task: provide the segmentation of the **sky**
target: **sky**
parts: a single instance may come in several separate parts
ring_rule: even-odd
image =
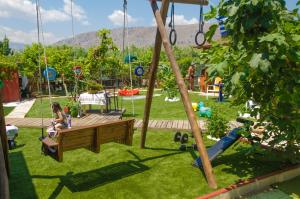
[[[35,4],[36,0],[0,0],[0,40],[6,35],[12,42],[29,44],[33,42],[37,42],[37,32]],[[123,0],[73,0],[74,32],[76,34],[93,31],[103,28],[120,28],[123,24]],[[43,24],[43,30],[45,43],[50,44],[65,38],[72,37],[71,6],[71,0],[39,0],[41,13]],[[152,11],[148,0],[128,0],[128,18],[129,26],[133,27],[144,26],[151,26],[155,25]],[[199,16],[199,6],[195,5],[175,4],[175,24],[180,25],[197,23]],[[287,0],[287,5],[289,9],[295,8],[297,0]],[[218,4],[219,0],[210,0],[210,5],[214,6]],[[204,11],[207,12],[209,8],[205,7]]]

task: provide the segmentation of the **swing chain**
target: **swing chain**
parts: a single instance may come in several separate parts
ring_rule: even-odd
[[[203,9],[203,5],[200,5],[200,9],[199,22],[199,29],[195,37],[195,42],[197,46],[203,46],[205,44],[206,40],[204,33],[204,24]],[[201,36],[200,38],[200,42],[198,41],[199,36]]]
[[[205,32],[203,30],[204,25],[203,10],[203,5],[200,5],[200,9],[199,22],[199,32],[203,32],[201,33]]]
[[[177,38],[177,33],[175,29],[175,8],[174,1],[172,1],[171,10],[171,15],[169,25],[168,25],[171,29],[169,35],[169,41],[172,46],[176,44]]]

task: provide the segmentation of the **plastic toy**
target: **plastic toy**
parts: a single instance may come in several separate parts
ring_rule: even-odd
[[[137,66],[134,71],[135,75],[139,77],[143,76],[144,74],[144,70],[142,66],[140,65],[141,66]]]
[[[138,95],[139,93],[139,89],[134,89],[130,90],[124,89],[123,90],[119,90],[118,93],[120,96],[127,96]]]
[[[15,126],[11,125],[7,124],[9,125],[6,125],[6,130],[7,138],[9,146],[9,149],[11,149],[16,146],[15,139],[18,135],[18,128]]]
[[[198,104],[196,103],[192,103],[192,107],[195,112],[198,110]]]
[[[43,75],[46,79],[50,81],[54,81],[56,79],[57,75],[57,73],[55,69],[51,67],[46,67],[48,68],[43,71]]]
[[[212,114],[211,109],[212,108],[206,107],[205,107],[203,102],[200,102],[198,105],[199,112],[198,113],[200,117],[205,117],[210,118]]]

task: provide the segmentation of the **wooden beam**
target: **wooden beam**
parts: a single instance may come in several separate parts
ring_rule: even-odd
[[[4,115],[3,102],[3,93],[1,90],[0,95],[0,132],[2,145],[3,151],[5,162],[7,173],[9,177],[9,175],[10,171],[8,155],[8,143],[6,131],[5,119]]]
[[[209,3],[209,1],[207,0],[171,0],[171,2],[174,1],[174,3],[190,4],[203,5],[208,5]],[[156,0],[159,1],[163,1],[161,0]]]
[[[155,84],[156,75],[159,62],[161,49],[162,45],[162,39],[158,29],[157,28],[155,43],[152,60],[150,68],[149,77],[148,88],[146,97],[146,101],[144,111],[144,115],[141,133],[141,140],[140,147],[143,148],[145,147],[146,138],[146,134],[148,129],[149,118],[151,107],[153,95]],[[163,24],[165,24],[167,16],[169,4],[169,0],[165,0],[162,2],[161,9],[161,13]]]
[[[8,147],[6,131],[4,114],[2,100],[2,91],[0,91],[0,137],[1,138],[0,145],[0,198],[7,199],[9,198],[9,186],[8,179],[9,171],[8,152]]]
[[[201,130],[198,125],[196,116],[193,110],[186,86],[173,52],[170,44],[168,38],[163,19],[157,5],[156,1],[151,1],[151,5],[157,24],[162,40],[165,50],[169,60],[178,85],[181,96],[188,119],[190,123],[193,134],[195,138],[196,143],[198,147],[198,151],[201,157],[202,162],[204,171],[208,182],[208,185],[212,188],[217,189],[217,183],[216,183],[211,164],[209,160],[208,156],[201,134]]]
[[[0,141],[0,198],[7,199],[9,198],[9,188],[8,177],[6,168],[5,164],[5,160],[3,150],[2,144]]]

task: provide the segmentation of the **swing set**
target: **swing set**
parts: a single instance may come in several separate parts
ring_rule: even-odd
[[[214,176],[212,167],[202,137],[202,132],[198,125],[196,116],[193,110],[185,83],[179,68],[166,31],[165,26],[170,0],[150,0],[150,4],[156,21],[157,27],[154,50],[150,69],[148,87],[144,111],[143,124],[142,126],[140,148],[145,148],[149,119],[154,90],[156,75],[158,68],[161,50],[163,45],[167,56],[169,60],[180,92],[184,107],[186,113],[198,148],[197,148],[201,158],[202,167],[206,176],[208,184],[211,188],[217,189],[217,184]],[[106,130],[106,124],[102,124],[98,126],[85,127],[82,129],[69,129],[61,132],[61,135],[69,136],[73,138],[66,139],[64,138],[58,140],[57,146],[62,147],[62,150],[58,150],[60,154],[68,149],[72,150],[78,148],[87,148],[97,153],[101,143],[101,137],[109,134],[103,132],[114,132],[110,134],[112,136],[102,143],[116,141],[120,143],[131,144],[133,129],[132,131],[134,121],[130,120],[127,125],[121,124],[123,122],[114,122],[107,124],[110,129]],[[173,3],[177,3],[203,5],[208,5],[208,0],[173,0]],[[88,134],[91,140],[89,143],[73,143],[74,140],[78,140],[85,139],[85,134]],[[38,0],[36,0],[37,4],[37,9],[38,33],[39,31],[39,19],[41,19],[39,15],[39,9]],[[162,1],[160,10],[156,1]],[[74,148],[66,148],[66,145],[73,146],[72,144],[74,144]],[[62,160],[62,153],[61,156],[57,155],[58,160]],[[124,25],[126,22],[127,15],[124,15]],[[51,102],[51,90],[49,90],[50,104]],[[128,35],[128,27],[126,32],[124,29],[123,33]],[[44,46],[44,57],[46,57],[46,51]],[[45,60],[46,69],[48,67],[46,58]],[[131,63],[130,66],[130,75],[132,80],[131,71]],[[127,1],[124,0],[124,5],[127,5]],[[52,147],[47,145],[47,143],[42,143],[48,147]],[[123,50],[125,53],[125,48],[123,45]],[[40,36],[38,36],[39,41],[40,43]],[[132,87],[132,82],[131,80],[131,89]],[[133,111],[134,109],[134,103],[133,105]],[[53,144],[53,142],[49,144],[49,145]]]
[[[203,8],[203,4],[201,4],[201,1],[195,2],[197,1],[187,1],[191,3],[199,4],[200,2],[200,8],[199,19],[199,26],[198,30],[195,36],[195,44],[199,47],[203,46],[206,42],[206,39],[204,33],[204,17]],[[172,1],[170,15],[170,21],[168,25],[169,29],[170,27],[169,37],[169,41],[172,46],[173,46],[176,44],[177,40],[177,33],[175,27],[175,2],[182,3],[181,1],[171,0]]]
[[[209,186],[213,188],[217,188],[217,184],[214,177],[212,168],[201,134],[201,130],[198,125],[193,109],[191,105],[187,89],[181,74],[173,52],[171,46],[171,42],[168,38],[165,26],[170,0],[162,0],[161,9],[159,10],[156,0],[150,0],[151,7],[157,23],[157,30],[151,66],[150,65],[149,82],[144,112],[141,141],[141,148],[145,148],[146,138],[149,120],[151,106],[154,89],[155,81],[162,44],[163,45],[174,72],[186,113],[188,117],[201,159],[201,161]],[[56,147],[54,155],[58,161],[62,161],[62,152],[68,150],[73,150],[79,148],[87,148],[92,151],[99,152],[100,144],[105,142],[101,142],[101,135],[107,135],[103,132],[113,132],[111,137],[106,141],[114,141],[131,145],[133,132],[133,126],[134,120],[124,121],[129,123],[121,131],[120,126],[120,122],[113,122],[109,124],[110,130],[104,129],[100,125],[91,127],[86,127],[79,129],[62,130],[58,135],[58,142],[53,142],[48,139],[43,141],[43,148],[46,153],[51,152],[51,148]],[[203,0],[199,1],[195,0],[172,0],[172,10],[173,20],[172,25],[174,25],[174,3],[196,4],[200,4],[200,15],[199,30],[195,38],[197,45],[203,45],[205,41],[198,42],[199,35],[203,35],[203,5],[207,5],[208,1]],[[131,58],[128,37],[127,0],[124,0],[123,9],[124,7],[124,19],[123,42],[123,54],[125,54],[125,39],[127,39],[127,49],[128,63],[130,67],[130,83],[131,89],[133,89],[132,80],[132,69]],[[134,114],[134,102],[132,96],[132,100],[133,116]],[[70,140],[81,140],[82,142],[74,143]],[[67,135],[73,138],[68,139],[63,138]],[[49,97],[51,97],[51,92],[49,89]],[[88,142],[83,141],[89,137]],[[45,59],[46,67],[47,69],[47,63]],[[46,53],[44,47],[44,55]],[[68,148],[68,145],[73,146]]]

